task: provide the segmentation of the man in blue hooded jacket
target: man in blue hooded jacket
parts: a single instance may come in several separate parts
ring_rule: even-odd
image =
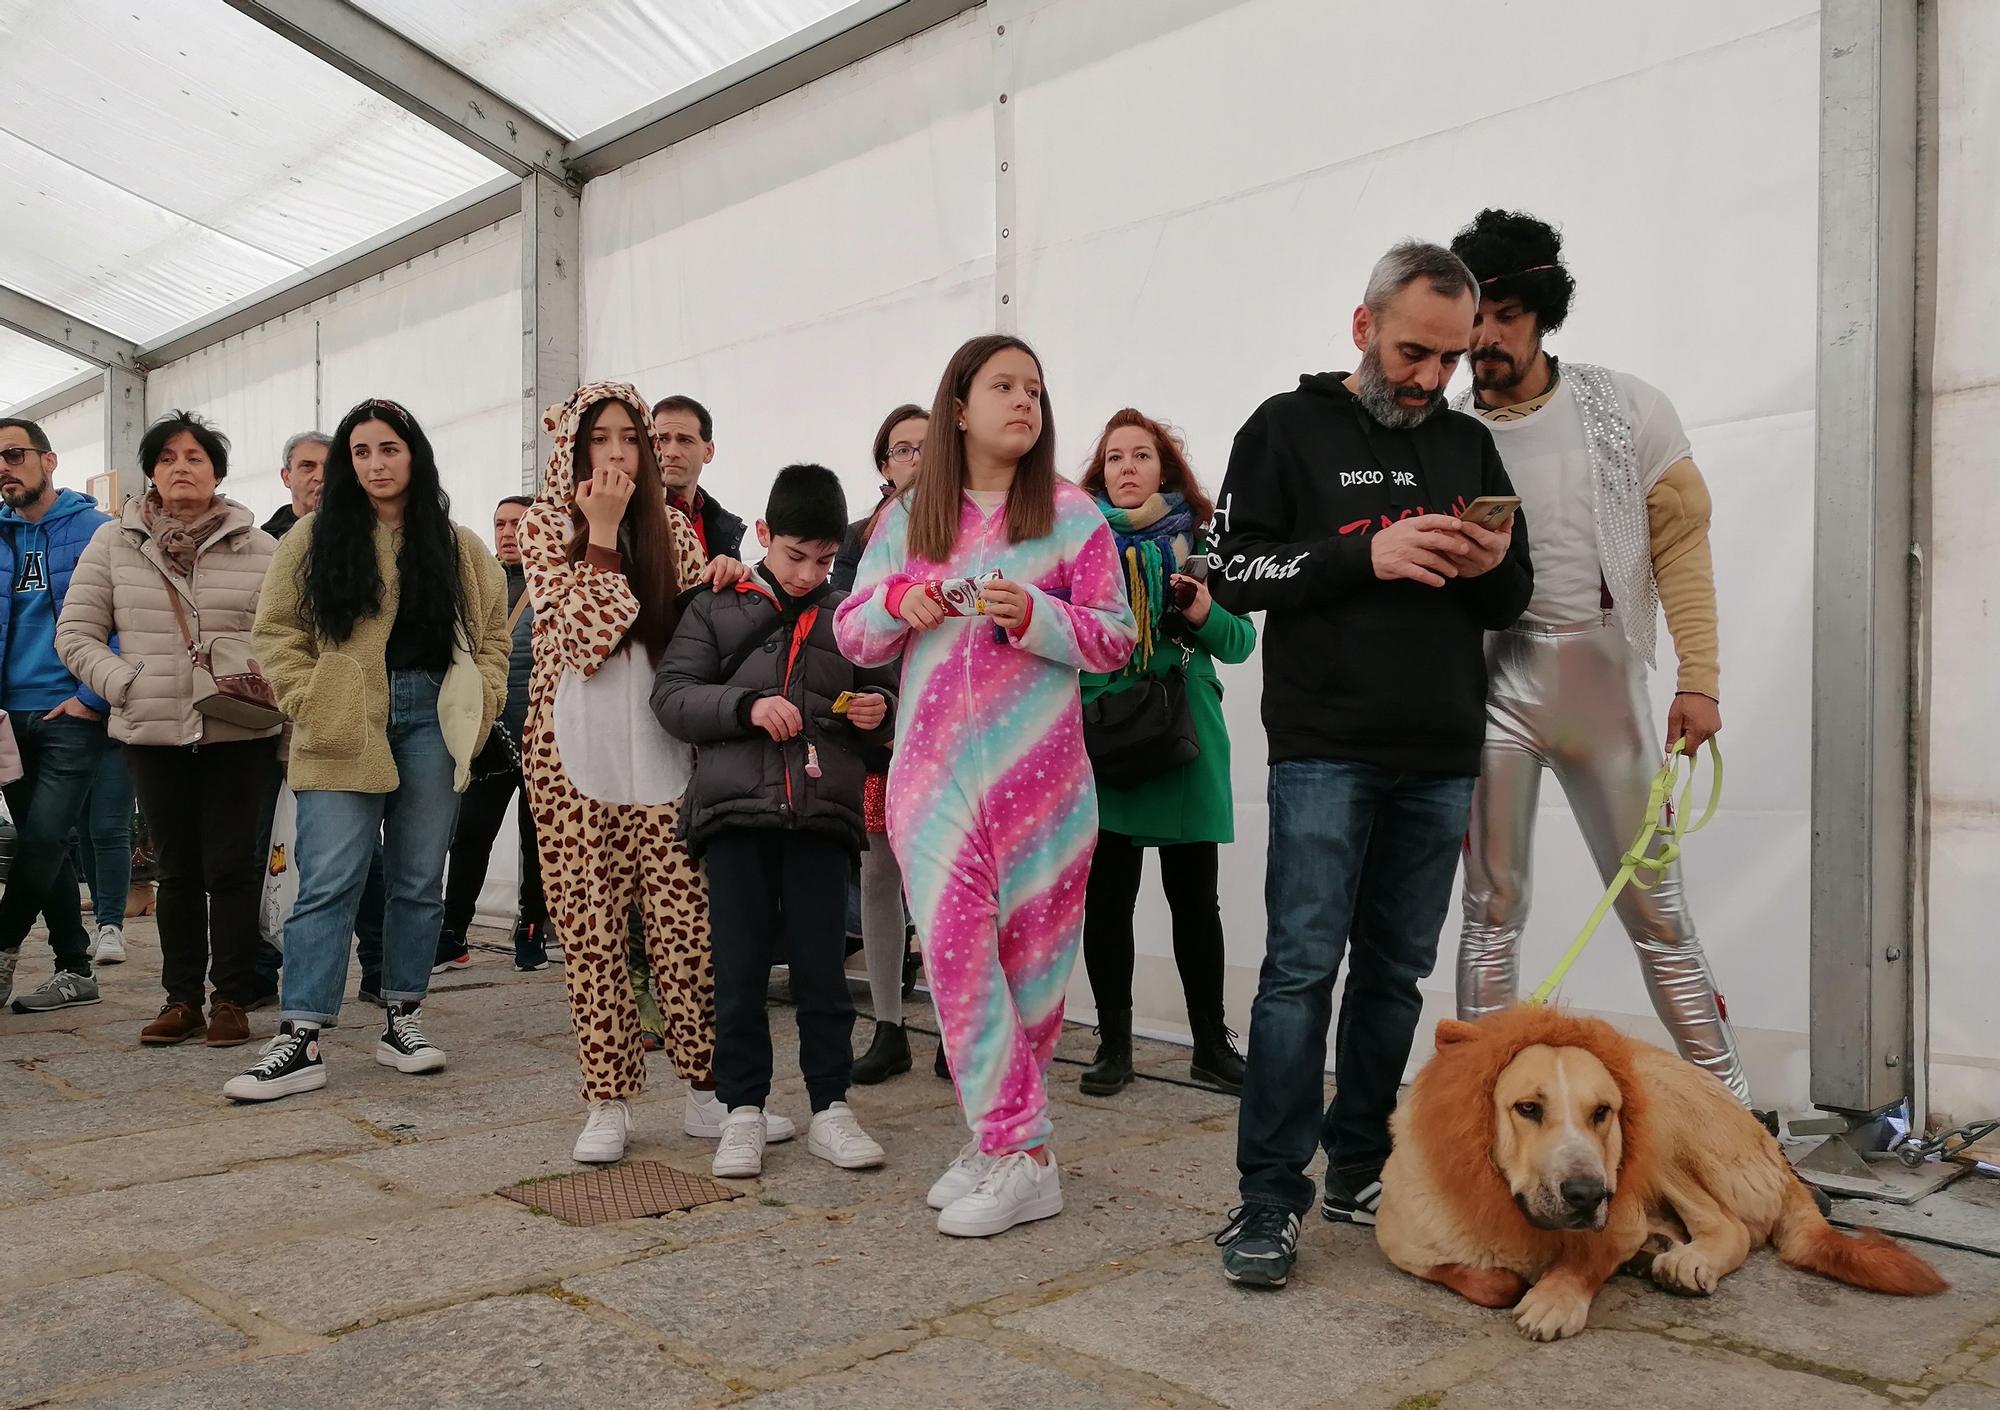
[[[88,496],[53,484],[57,458],[42,428],[32,421],[0,418],[0,589],[0,665],[0,705],[11,723],[26,773],[4,791],[17,836],[15,853],[0,902],[0,1003],[10,997],[22,944],[38,913],[46,916],[56,969],[43,986],[12,1001],[18,1014],[100,1002],[81,916],[77,877],[69,859],[67,837],[78,824],[107,739],[104,719],[109,705],[68,672],[54,650],[55,631],[72,573],[90,539],[111,518]]]

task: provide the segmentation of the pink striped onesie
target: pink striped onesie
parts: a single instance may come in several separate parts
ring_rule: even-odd
[[[883,664],[903,653],[897,740],[888,779],[888,837],[904,876],[961,1104],[984,1152],[994,1155],[1039,1147],[1051,1134],[1045,1078],[1060,1033],[1064,993],[1080,943],[1085,885],[1096,834],[1096,796],[1082,735],[1078,672],[1118,670],[1137,637],[1110,529],[1089,495],[1059,479],[1052,534],[1017,544],[1007,542],[1004,504],[988,515],[964,494],[956,550],[945,564],[909,558],[907,506],[893,504],[870,540],[851,595],[837,610],[835,628],[842,651],[859,666]],[[993,571],[1029,589],[1032,613],[1019,636],[1008,635],[983,616],[948,618],[929,633],[913,633],[889,608],[914,583]]]

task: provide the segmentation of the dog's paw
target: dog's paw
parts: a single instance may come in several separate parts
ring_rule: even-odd
[[[1576,1335],[1586,1326],[1592,1299],[1569,1285],[1546,1280],[1533,1286],[1524,1294],[1516,1308],[1516,1322],[1523,1334],[1534,1340],[1548,1342]]]
[[[1706,1296],[1713,1293],[1719,1280],[1713,1265],[1706,1255],[1691,1244],[1684,1244],[1655,1256],[1650,1271],[1651,1278],[1664,1290],[1689,1295]]]

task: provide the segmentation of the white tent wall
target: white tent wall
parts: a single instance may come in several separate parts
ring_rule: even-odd
[[[1725,813],[1689,849],[1692,898],[1764,1101],[1805,1102],[1809,732],[1800,715],[1809,669],[1817,131],[1817,7],[1808,0],[1702,0],[1662,13],[1574,0],[1537,7],[1532,23],[1495,23],[1490,5],[1463,0],[1429,6],[1423,32],[1467,38],[1423,47],[1420,83],[1406,14],[1315,0],[1166,0],[1140,7],[1085,0],[996,0],[967,16],[588,186],[584,197],[585,375],[634,378],[648,397],[688,391],[716,413],[718,454],[706,485],[748,519],[785,461],[816,458],[841,469],[857,512],[874,498],[861,448],[890,405],[929,397],[946,355],[963,336],[1003,323],[1019,327],[1045,357],[1065,468],[1076,468],[1106,414],[1132,403],[1185,428],[1198,471],[1219,485],[1233,432],[1256,403],[1308,371],[1351,365],[1348,320],[1373,257],[1406,233],[1444,238],[1485,203],[1527,208],[1562,223],[1582,293],[1556,350],[1647,376],[1674,398],[1715,492],[1730,779]],[[1261,955],[1265,772],[1256,661],[1227,673],[1239,838],[1222,871],[1231,1021],[1243,1029]],[[1538,836],[1537,911],[1522,971],[1537,978],[1554,960],[1599,891],[1558,789],[1548,787]],[[1570,978],[1565,1000],[1660,1038],[1628,945],[1612,925]],[[1138,1026],[1162,1034],[1186,1032],[1164,906],[1151,880],[1139,910]],[[1427,996],[1427,1021],[1449,1012],[1455,908]],[[1080,968],[1071,1011],[1094,1011]]]
[[[90,493],[89,479],[107,470],[103,394],[96,394],[42,419],[40,423],[57,455],[56,482],[60,488],[73,488],[84,494]]]
[[[1928,898],[1928,1106],[1933,1117],[1967,1120],[2000,1116],[2000,988],[1994,981],[1992,908],[1996,850],[2000,850],[2000,755],[1993,749],[1993,721],[2000,694],[2000,619],[1995,616],[1993,558],[1986,527],[2000,519],[2000,484],[1993,475],[1993,446],[2000,441],[2000,358],[1990,334],[2000,319],[2000,272],[1992,258],[1992,233],[2000,221],[2000,9],[1985,0],[1947,0],[1927,7],[1924,109],[1935,114],[1931,146],[1918,168],[1925,183],[1920,307],[1934,311],[1935,331],[1920,340],[1919,452],[1929,445],[1932,552],[1929,577]]]

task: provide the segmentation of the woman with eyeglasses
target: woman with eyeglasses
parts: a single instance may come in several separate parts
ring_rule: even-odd
[[[351,409],[337,428],[324,470],[321,504],[280,541],[259,605],[254,646],[279,703],[294,724],[287,775],[296,795],[299,892],[285,925],[281,1029],[257,1063],[224,1085],[224,1095],[238,1101],[266,1101],[327,1085],[319,1034],[339,1016],[355,915],[378,839],[382,845],[387,896],[381,993],[389,1013],[374,1059],[405,1074],[442,1070],[446,1055],[425,1035],[420,1021],[443,915],[443,876],[462,789],[505,695],[510,645],[505,573],[475,530],[453,523],[431,443],[411,413],[393,402],[372,398]]]
[[[901,873],[887,839],[885,803],[888,748],[869,760],[870,770],[864,790],[864,814],[869,836],[860,864],[858,910],[875,1023],[871,1045],[853,1066],[852,1080],[858,1085],[874,1085],[911,1069],[912,1057],[902,1020],[903,976],[908,942]],[[918,471],[930,415],[926,409],[909,402],[892,410],[877,429],[872,456],[882,481],[879,503],[869,515],[851,525],[829,579],[836,590],[851,591],[857,567],[875,527],[889,505],[909,486]],[[949,1078],[941,1044],[934,1068],[940,1077]],[[850,899],[850,912],[857,910],[857,901]]]

